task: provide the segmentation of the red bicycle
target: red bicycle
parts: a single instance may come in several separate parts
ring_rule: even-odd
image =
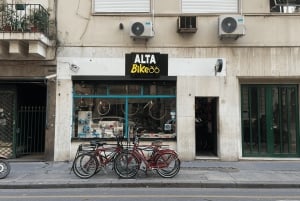
[[[128,149],[117,155],[114,162],[114,170],[120,178],[131,178],[137,175],[138,171],[141,170],[147,171],[148,170],[156,171],[161,177],[166,178],[171,178],[177,175],[180,169],[180,160],[177,153],[173,150],[168,148],[163,148],[162,141],[154,141],[151,145],[143,146],[139,145],[139,138],[142,134],[137,131],[134,137],[134,144],[132,149]],[[150,152],[150,156],[148,158],[144,152]]]
[[[76,176],[86,179],[91,177],[100,171],[104,168],[110,163],[114,161],[117,155],[123,151],[123,147],[122,142],[123,136],[116,136],[117,141],[117,145],[109,145],[105,143],[97,143],[96,148],[91,150],[85,151],[80,151],[82,152],[78,154],[77,153],[72,166],[72,169]]]

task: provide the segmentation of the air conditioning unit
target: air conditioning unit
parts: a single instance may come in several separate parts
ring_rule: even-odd
[[[222,15],[220,16],[219,17],[219,35],[220,39],[226,38],[230,38],[237,39],[240,37],[245,35],[245,29],[244,20],[244,16],[240,15]]]
[[[179,16],[177,20],[177,31],[180,33],[195,33],[197,30],[197,23],[196,18],[197,20],[196,16]]]
[[[143,22],[133,22],[130,27],[130,36],[134,38],[150,38],[154,36],[153,26],[151,21],[145,21]]]

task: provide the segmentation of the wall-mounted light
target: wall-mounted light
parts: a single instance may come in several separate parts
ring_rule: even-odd
[[[119,25],[119,29],[122,30],[124,29],[124,27],[123,23],[120,23]]]
[[[47,80],[56,78],[57,74],[53,74],[45,76],[46,81]]]
[[[70,70],[76,73],[77,73],[80,68],[80,67],[75,64],[71,64],[70,66]]]
[[[217,59],[217,61],[215,65],[215,76],[216,74],[221,72],[223,67],[223,60],[221,59]]]
[[[51,74],[46,76],[45,75],[44,82],[46,85],[47,83],[48,82],[56,82],[56,80],[57,74]]]

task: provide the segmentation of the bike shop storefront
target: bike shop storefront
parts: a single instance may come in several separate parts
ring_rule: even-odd
[[[114,139],[115,135],[124,135],[124,137],[132,137],[134,133],[134,129],[138,128],[143,132],[142,139],[146,140],[161,139],[171,141],[176,140],[176,77],[167,77],[167,55],[157,54],[152,54],[132,53],[126,55],[126,76],[100,76],[96,78],[90,77],[72,76],[73,84],[73,140],[78,139],[83,139],[100,138],[108,141]]]

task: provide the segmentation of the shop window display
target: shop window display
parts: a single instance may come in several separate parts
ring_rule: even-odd
[[[74,81],[74,94],[73,99],[74,103],[73,128],[73,138],[114,138],[114,135],[120,134],[125,136],[129,135],[132,136],[135,129],[139,128],[143,133],[142,138],[165,138],[172,139],[176,138],[176,99],[175,95],[176,89],[176,82],[149,82],[141,84],[128,82],[124,83],[120,82],[88,81]],[[127,134],[124,131],[127,130]]]

